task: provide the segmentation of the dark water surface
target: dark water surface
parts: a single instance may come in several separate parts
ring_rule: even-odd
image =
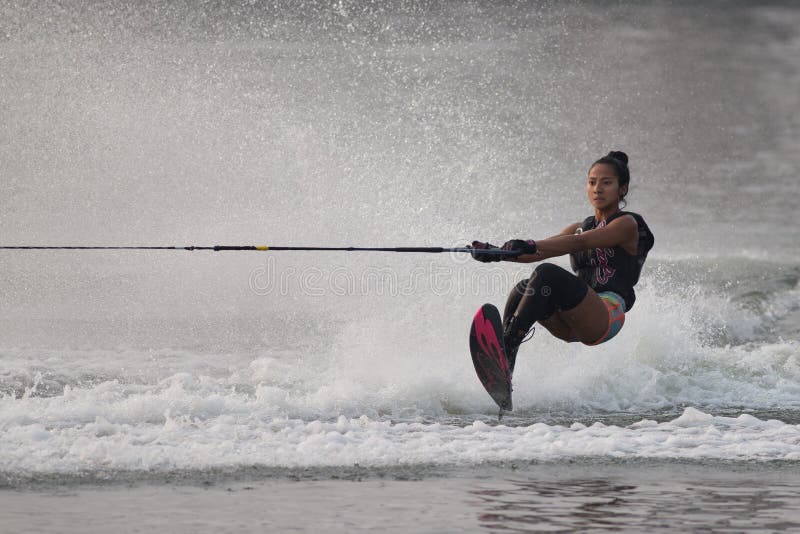
[[[448,532],[641,531],[690,532],[785,531],[800,528],[800,472],[794,464],[639,462],[576,461],[568,463],[447,469],[435,469],[420,478],[401,470],[386,470],[379,474],[297,472],[269,478],[242,476],[232,479],[210,477],[182,483],[87,486],[60,485],[34,490],[2,490],[3,526],[11,531],[64,532],[140,532],[152,529],[175,532],[259,532],[263,531],[336,532]]]

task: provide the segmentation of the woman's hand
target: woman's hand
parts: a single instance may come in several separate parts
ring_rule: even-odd
[[[502,246],[502,250],[514,251],[518,251],[519,255],[528,254],[535,254],[537,251],[536,241],[530,240],[513,239],[508,241]]]
[[[471,254],[475,260],[486,263],[489,262],[496,262],[501,261],[503,255],[481,252],[490,249],[497,249],[498,247],[489,243],[473,241],[470,247],[472,249]]]

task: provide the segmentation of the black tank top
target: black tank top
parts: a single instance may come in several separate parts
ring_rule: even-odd
[[[571,265],[578,277],[585,282],[597,292],[612,291],[622,296],[625,301],[627,311],[632,308],[636,298],[633,288],[638,281],[642,267],[650,250],[654,244],[654,237],[641,215],[631,212],[619,211],[598,224],[594,216],[586,218],[576,233],[578,233],[607,225],[615,219],[627,215],[632,215],[637,222],[639,237],[636,255],[630,255],[622,246],[590,249],[570,254]]]

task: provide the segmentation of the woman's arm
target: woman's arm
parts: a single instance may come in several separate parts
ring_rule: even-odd
[[[563,229],[560,233],[555,236],[551,237],[556,237],[566,235],[570,235],[574,234],[576,229],[580,227],[581,227],[582,222],[579,222],[571,224],[570,225]]]
[[[569,225],[565,228],[558,234],[547,239],[552,239],[559,236],[570,235],[574,234],[576,229],[580,227],[582,223],[578,222]],[[538,259],[528,259],[528,256],[535,257],[534,255],[523,255],[518,257],[510,258],[503,258],[504,261],[514,262],[527,263],[538,261]],[[537,245],[541,242],[540,241],[536,241]]]
[[[568,226],[559,235],[542,240],[536,241],[537,252],[533,254],[527,254],[519,256],[514,261],[522,263],[529,263],[593,248],[609,248],[626,244],[636,240],[638,236],[638,224],[632,216],[628,215],[616,219],[605,226],[577,234],[573,232],[581,225],[578,223]]]

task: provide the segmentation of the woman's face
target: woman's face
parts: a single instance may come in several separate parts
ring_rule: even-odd
[[[620,191],[619,184],[619,180],[615,168],[608,164],[600,163],[594,165],[590,170],[588,174],[587,189],[587,197],[594,208],[603,211],[618,205],[621,193],[626,191]]]

